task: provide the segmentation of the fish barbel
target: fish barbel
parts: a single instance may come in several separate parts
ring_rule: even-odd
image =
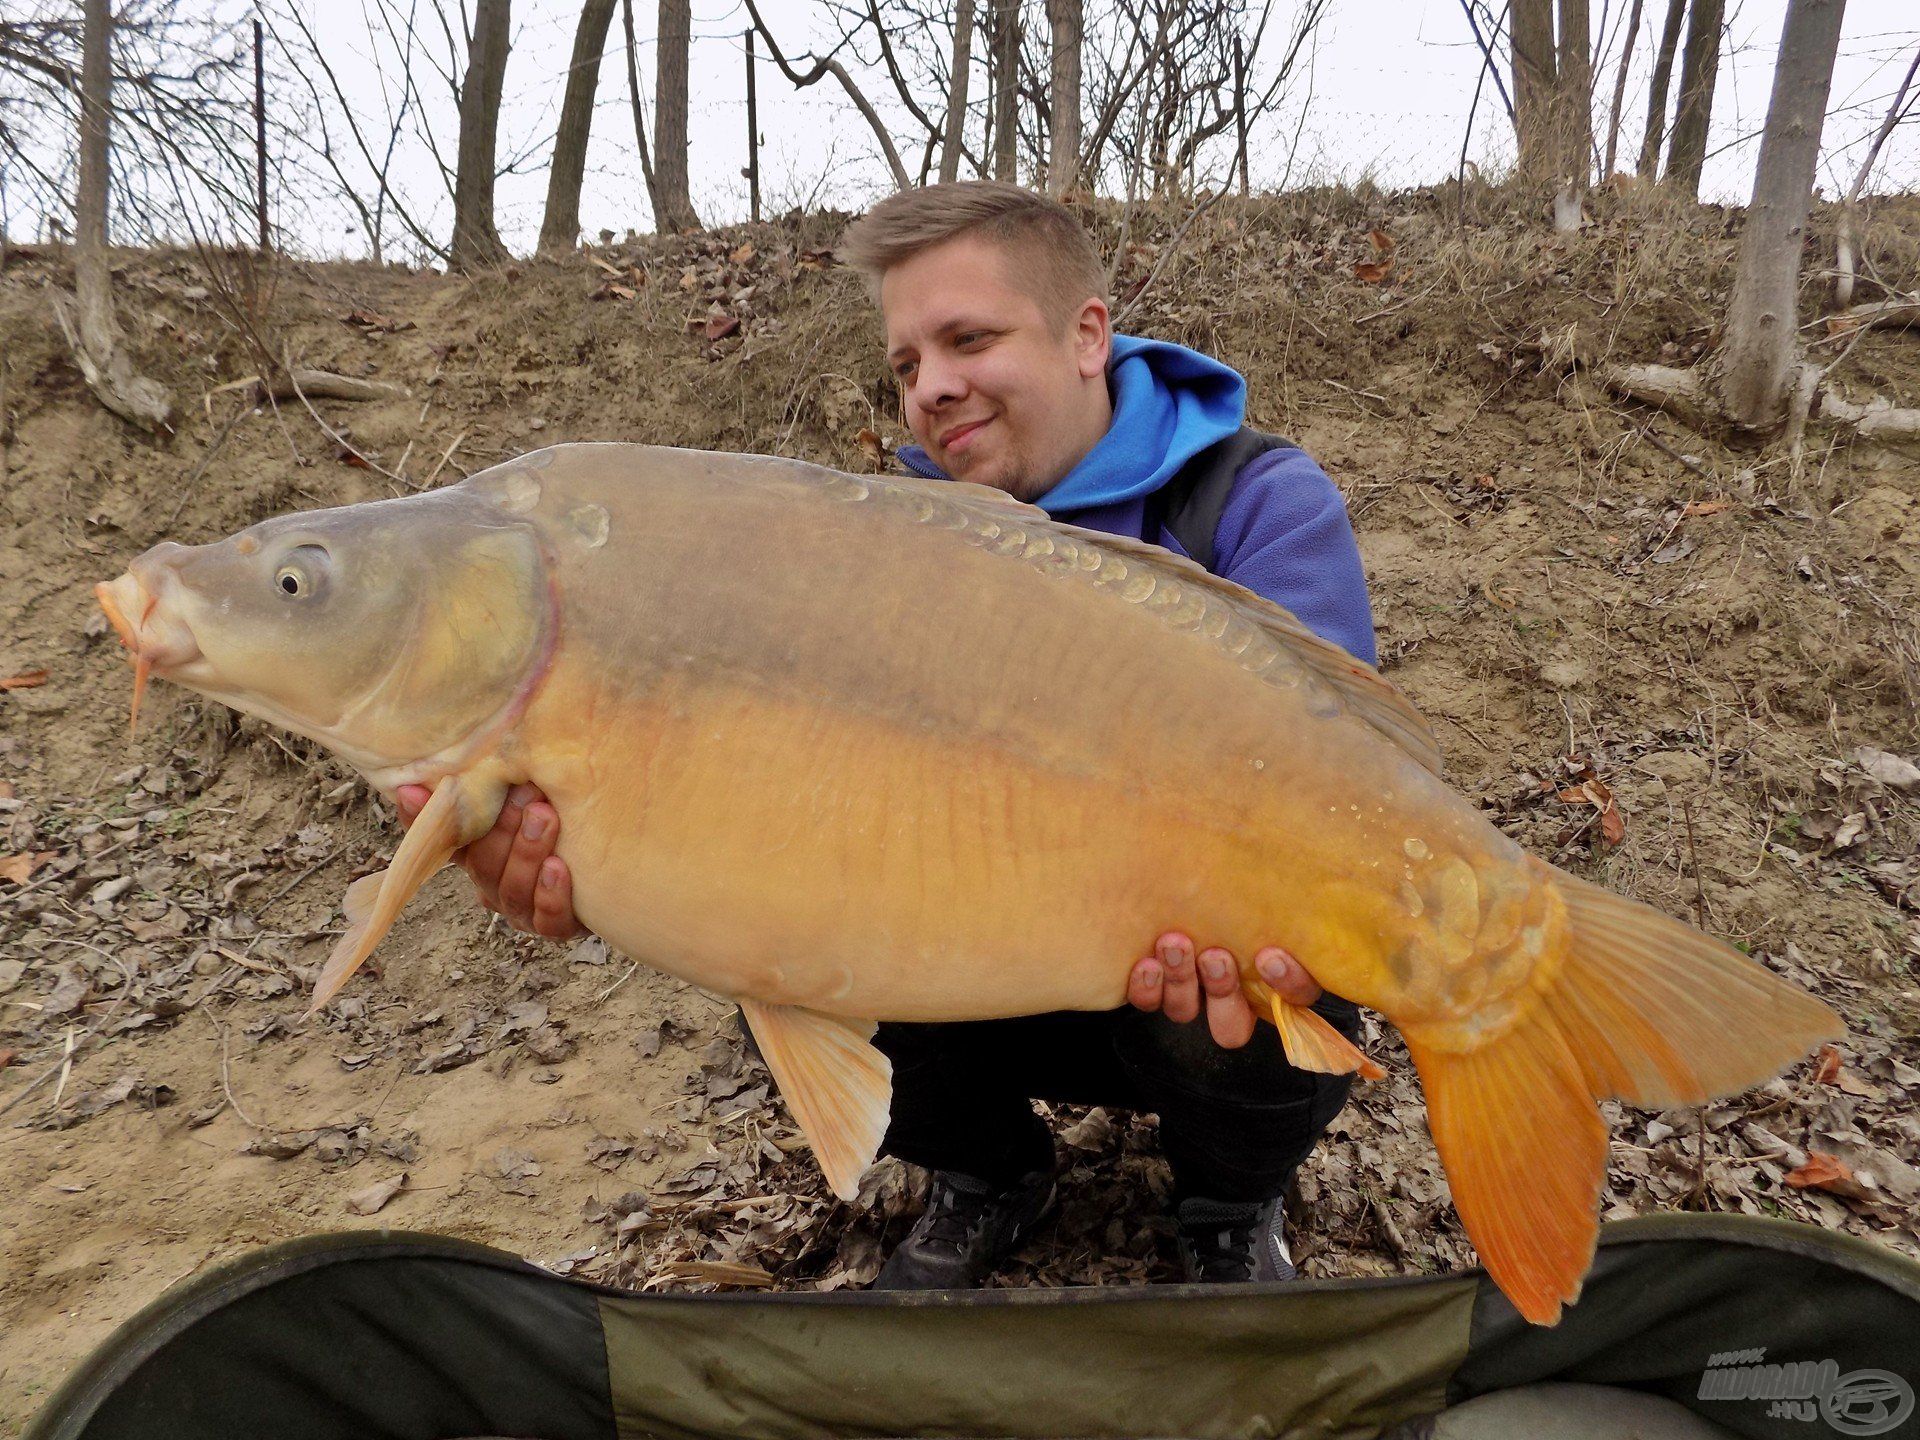
[[[1425,723],[1379,675],[1269,603],[1158,548],[1065,525],[998,492],[966,484],[844,475],[797,462],[627,445],[569,445],[532,453],[432,493],[268,520],[213,546],[158,545],[98,593],[139,666],[321,742],[388,794],[405,782],[436,787],[385,872],[353,883],[342,902],[350,923],[315,987],[316,1009],[341,987],[423,882],[493,824],[509,786],[531,780],[557,807],[578,917],[617,949],[741,1003],[775,1078],[837,1193],[851,1197],[886,1128],[891,1072],[870,1040],[876,1020],[945,1021],[1118,1007],[1144,938],[1175,927],[1244,957],[1277,943],[1329,989],[1379,1011],[1400,1028],[1419,1073],[1458,1211],[1489,1272],[1527,1318],[1549,1324],[1577,1294],[1593,1252],[1607,1138],[1597,1098],[1661,1107],[1698,1103],[1760,1083],[1841,1029],[1830,1009],[1715,938],[1533,859],[1444,784]],[[1302,1067],[1368,1073],[1371,1063],[1314,1012],[1281,1002],[1243,961],[1243,988]]]

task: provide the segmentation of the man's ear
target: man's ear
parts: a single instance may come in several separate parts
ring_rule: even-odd
[[[1090,380],[1105,374],[1110,355],[1112,336],[1110,313],[1105,301],[1090,297],[1081,307],[1074,321],[1074,339],[1079,371],[1082,378]]]

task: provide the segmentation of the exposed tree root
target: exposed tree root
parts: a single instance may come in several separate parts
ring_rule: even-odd
[[[1849,400],[1824,381],[1824,371],[1804,364],[1795,374],[1786,432],[1795,445],[1808,424],[1849,430],[1860,439],[1899,445],[1920,442],[1920,408],[1901,408],[1877,396],[1863,405]],[[1617,394],[1657,407],[1703,433],[1721,434],[1742,429],[1729,420],[1709,377],[1701,369],[1645,364],[1604,366],[1599,373],[1604,384]]]

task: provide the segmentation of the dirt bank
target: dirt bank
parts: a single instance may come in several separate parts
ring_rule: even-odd
[[[720,1004],[588,944],[555,947],[490,929],[456,875],[437,879],[380,953],[383,971],[319,1019],[298,1018],[348,880],[379,865],[394,836],[376,801],[318,752],[174,692],[154,695],[141,736],[126,736],[127,669],[93,613],[89,587],[159,538],[205,541],[282,510],[381,497],[561,439],[634,440],[790,454],[860,470],[902,435],[862,291],[827,253],[839,219],[823,215],[680,242],[643,241],[470,281],[357,266],[281,266],[249,301],[243,270],[182,255],[124,256],[122,303],[146,362],[176,387],[187,417],[173,440],[141,440],[95,406],[63,353],[40,288],[70,279],[62,254],[16,252],[0,282],[10,439],[0,500],[0,733],[0,1431],[17,1425],[87,1346],[169,1283],[251,1245],[316,1229],[386,1225],[454,1232],[627,1284],[856,1284],[917,1202],[904,1176],[877,1171],[872,1207],[832,1204]],[[1540,855],[1700,922],[1828,997],[1851,1022],[1840,1055],[1710,1111],[1618,1117],[1609,1214],[1680,1205],[1794,1215],[1914,1250],[1920,1087],[1920,795],[1899,765],[1920,750],[1920,475],[1911,458],[1822,438],[1798,475],[1779,455],[1735,452],[1602,394],[1582,367],[1607,355],[1684,362],[1708,342],[1733,253],[1727,219],[1608,197],[1594,229],[1568,240],[1518,225],[1484,195],[1458,226],[1453,197],[1328,193],[1215,207],[1165,256],[1166,219],[1127,221],[1119,294],[1152,277],[1122,326],[1203,346],[1247,371],[1255,421],[1305,443],[1347,491],[1372,580],[1385,663],[1438,728],[1455,782]],[[1383,1034],[1372,1047],[1394,1070],[1350,1108],[1302,1178],[1298,1245],[1309,1274],[1372,1274],[1467,1265],[1403,1049]],[[1150,1121],[1063,1114],[1069,1204],[1003,1280],[1112,1284],[1166,1276],[1171,1258]],[[388,400],[252,406],[236,388],[264,352],[405,388]],[[1920,402],[1920,339],[1875,332],[1838,372],[1855,391]],[[1913,284],[1920,206],[1881,213],[1866,248],[1880,275]],[[1384,284],[1355,275],[1392,259]]]

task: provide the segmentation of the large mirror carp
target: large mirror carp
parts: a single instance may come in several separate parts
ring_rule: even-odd
[[[422,495],[270,519],[214,545],[159,544],[98,593],[145,682],[149,671],[320,742],[389,795],[404,782],[436,787],[387,869],[348,888],[344,934],[312,997],[322,1006],[372,950],[422,883],[493,824],[509,785],[535,782],[558,808],[578,916],[616,949],[737,1001],[836,1194],[851,1196],[888,1123],[889,1065],[869,1042],[876,1020],[965,1020],[1122,1005],[1130,966],[1152,935],[1173,927],[1244,957],[1281,944],[1326,987],[1386,1015],[1406,1037],[1459,1214],[1490,1273],[1527,1318],[1549,1324],[1578,1292],[1593,1251],[1608,1135],[1595,1101],[1689,1106],[1760,1083],[1842,1028],[1830,1009],[1716,938],[1531,858],[1442,781],[1427,726],[1388,682],[1279,608],[1158,548],[1061,524],[997,491],[959,483],[843,475],[795,461],[625,445],[544,449]],[[1300,1066],[1365,1073],[1371,1063],[1315,1013],[1279,1001],[1245,962],[1243,986]]]

